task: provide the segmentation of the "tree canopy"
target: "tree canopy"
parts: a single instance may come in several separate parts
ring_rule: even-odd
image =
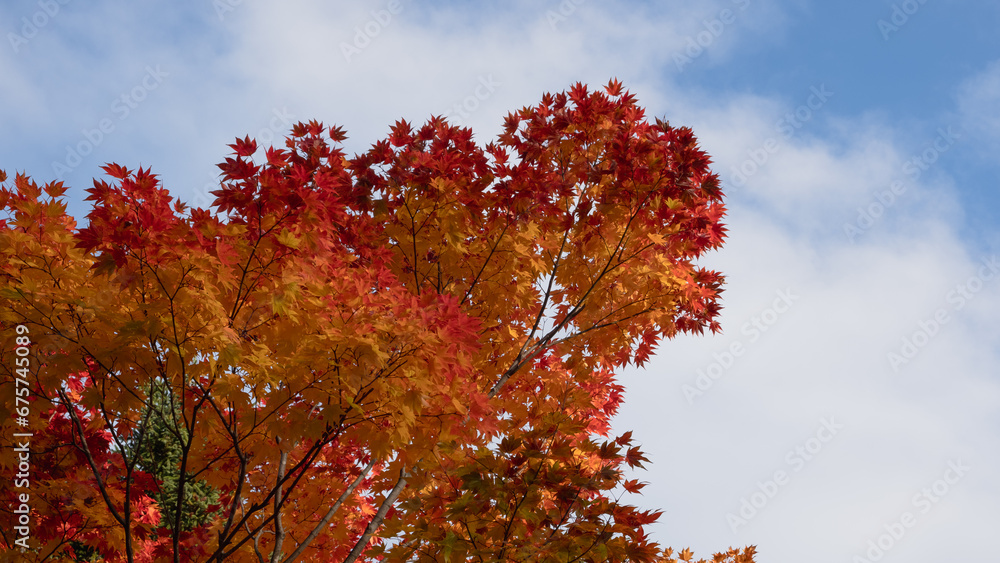
[[[624,500],[644,487],[625,473],[647,461],[628,433],[612,436],[609,422],[623,400],[615,370],[647,361],[659,341],[682,332],[718,331],[722,275],[695,264],[700,255],[723,244],[723,192],[691,130],[647,119],[633,96],[615,80],[596,92],[580,84],[507,116],[501,134],[482,147],[468,130],[434,117],[419,128],[398,120],[386,138],[350,159],[342,149],[345,131],[313,121],[295,125],[284,146],[263,148],[250,138],[236,139],[210,209],[191,208],[171,196],[151,171],[110,164],[88,192],[91,208],[82,227],[67,212],[66,189],[59,181],[40,186],[22,173],[0,188],[0,301],[2,394],[30,387],[27,426],[14,426],[21,404],[2,403],[5,476],[18,472],[16,432],[30,432],[30,491],[4,478],[2,511],[15,523],[18,494],[30,492],[30,550],[21,552],[14,526],[3,526],[0,548],[32,562],[96,556],[105,561],[265,562],[316,561],[689,561],[692,554],[659,548],[645,530],[661,513],[637,508]],[[714,561],[751,562],[754,548],[719,553]]]

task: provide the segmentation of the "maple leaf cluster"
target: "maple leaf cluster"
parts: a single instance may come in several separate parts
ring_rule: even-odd
[[[369,150],[349,159],[341,147],[345,132],[314,121],[295,125],[284,147],[263,149],[248,137],[231,144],[211,210],[188,207],[171,196],[151,171],[110,164],[88,192],[92,208],[83,227],[67,214],[62,183],[39,186],[22,174],[0,189],[0,260],[1,392],[13,394],[13,325],[26,325],[32,334],[34,548],[25,561],[98,555],[104,561],[678,561],[650,540],[645,530],[661,513],[636,508],[621,500],[645,486],[624,473],[648,462],[629,434],[610,436],[610,420],[623,401],[615,370],[647,361],[659,341],[682,332],[717,331],[722,275],[696,266],[698,257],[723,243],[723,193],[691,130],[647,119],[633,97],[615,80],[600,92],[576,86],[509,115],[497,140],[480,147],[470,132],[434,117],[418,129],[401,120]],[[185,514],[186,501],[162,502],[164,490],[185,499],[185,490],[211,491],[211,501],[196,520]],[[10,406],[4,403],[3,472],[11,472]],[[753,547],[718,554],[713,561],[751,562]],[[170,457],[151,462],[151,443],[170,439]],[[0,538],[0,552],[15,549],[8,527]],[[173,466],[169,486],[158,468],[168,459]]]

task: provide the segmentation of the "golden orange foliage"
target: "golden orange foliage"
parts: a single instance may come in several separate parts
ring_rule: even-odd
[[[647,360],[660,338],[717,328],[722,276],[694,264],[699,255],[723,243],[723,193],[690,129],[647,120],[634,98],[614,80],[601,92],[579,85],[509,115],[497,140],[479,147],[470,132],[435,118],[417,129],[402,120],[366,153],[348,159],[340,147],[344,132],[313,122],[297,124],[283,147],[262,150],[248,137],[233,144],[212,209],[192,209],[173,199],[149,170],[105,165],[109,180],[95,181],[84,227],[67,215],[61,183],[40,187],[21,174],[0,195],[8,219],[0,221],[0,316],[5,340],[0,352],[5,397],[21,374],[32,385],[33,552],[21,554],[29,561],[71,552],[70,542],[94,548],[106,561],[679,561],[649,539],[644,529],[660,515],[621,502],[644,486],[622,473],[647,461],[628,433],[610,438],[609,420],[623,400],[615,369]],[[181,512],[162,513],[150,497],[157,484],[133,454],[148,425],[153,407],[177,429],[183,479],[204,481],[222,493],[209,523],[191,530],[161,527]],[[14,373],[12,326],[30,329],[33,362],[30,373]],[[9,436],[12,407],[4,404],[4,472],[12,471]],[[717,555],[713,562],[750,563],[753,547]],[[149,399],[153,383],[165,390],[170,409]],[[0,549],[17,549],[7,534]]]

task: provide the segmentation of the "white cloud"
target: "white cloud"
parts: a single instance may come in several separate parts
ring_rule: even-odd
[[[669,544],[695,546],[699,552],[755,542],[770,561],[795,561],[823,556],[847,560],[865,551],[905,511],[913,512],[917,522],[893,548],[893,554],[946,553],[958,539],[940,531],[957,512],[976,513],[969,520],[999,523],[978,499],[997,493],[988,476],[1000,468],[995,423],[1000,390],[995,374],[1000,334],[994,323],[1000,304],[1000,275],[983,268],[993,257],[972,255],[956,232],[962,214],[951,179],[928,160],[914,167],[937,138],[914,141],[876,118],[836,115],[817,108],[812,122],[785,137],[776,125],[797,104],[742,95],[732,98],[686,98],[678,103],[688,114],[724,181],[729,180],[731,233],[725,249],[705,261],[728,275],[722,336],[679,339],[666,344],[642,374],[626,376],[629,403],[619,422],[621,428],[634,428],[651,456],[649,505],[670,507],[657,530]],[[912,500],[958,458],[974,467],[943,500],[924,513]],[[777,470],[789,473],[789,481],[733,534],[725,516],[739,513],[742,500],[768,487]],[[787,457],[830,415],[846,427],[798,470],[800,456]],[[875,203],[882,208],[850,241],[842,225],[858,225],[858,211]],[[767,153],[740,186],[733,185],[733,171],[764,149]],[[777,311],[776,292],[788,288],[799,297],[785,312]],[[987,545],[962,545],[962,554],[987,554]],[[898,194],[886,195],[895,181],[904,186]],[[763,148],[770,138],[777,151]]]
[[[964,127],[979,138],[988,142],[988,148],[985,152],[991,155],[995,155],[995,150],[1000,142],[1000,61],[995,61],[980,72],[966,80],[958,89],[958,111]]]

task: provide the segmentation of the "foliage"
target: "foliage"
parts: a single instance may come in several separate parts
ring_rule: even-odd
[[[615,369],[647,360],[659,340],[684,332],[716,331],[722,276],[694,264],[699,255],[722,244],[722,191],[690,129],[647,120],[632,96],[614,80],[601,92],[579,85],[508,116],[498,139],[482,148],[468,131],[434,118],[417,130],[401,120],[367,152],[349,159],[340,147],[345,133],[314,122],[296,124],[284,148],[259,149],[249,137],[232,144],[212,210],[192,209],[173,199],[149,170],[106,165],[108,177],[88,190],[92,208],[82,228],[67,214],[60,182],[40,187],[22,174],[0,192],[9,219],[0,221],[0,313],[4,394],[12,390],[12,326],[25,325],[32,334],[33,483],[34,561],[87,545],[108,561],[676,561],[643,531],[660,513],[636,509],[621,500],[644,486],[623,473],[647,461],[628,434],[609,437],[609,421],[623,400]],[[183,502],[200,483],[219,494],[204,520],[184,520]],[[750,549],[717,555],[715,561],[749,562]],[[154,458],[176,470],[177,482],[161,489],[163,471]],[[172,503],[155,493],[173,490]]]
[[[137,459],[137,467],[152,476],[157,484],[154,497],[161,512],[170,515],[176,513],[179,496],[178,486],[180,478],[179,470],[182,454],[181,444],[189,438],[178,423],[182,415],[174,398],[162,384],[154,382],[149,390],[146,408],[148,417],[144,430],[138,433],[129,445]],[[217,506],[219,494],[206,483],[192,479],[188,474],[180,515],[181,530],[191,530],[209,522],[212,513]],[[161,524],[169,529],[173,527],[175,519],[170,517],[161,519]]]

